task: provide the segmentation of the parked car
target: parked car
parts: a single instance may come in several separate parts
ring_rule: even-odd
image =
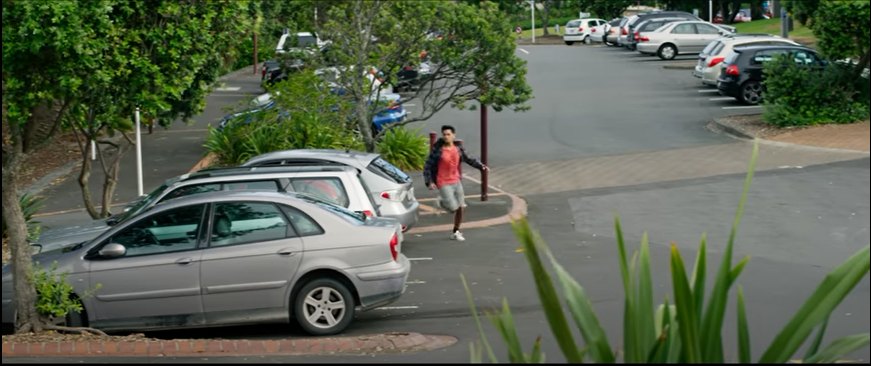
[[[355,312],[368,310],[396,301],[403,294],[411,263],[401,252],[403,236],[395,219],[363,218],[347,210],[300,195],[266,192],[216,192],[190,196],[166,202],[87,241],[71,247],[35,255],[32,259],[45,268],[56,262],[58,272],[66,274],[74,293],[82,302],[84,310],[68,314],[67,325],[88,326],[108,331],[168,329],[296,321],[305,332],[314,335],[328,335],[342,332],[353,320]],[[2,323],[15,323],[13,277],[10,266],[3,265]],[[93,296],[84,296],[95,289]]]
[[[695,77],[700,78],[703,84],[707,85],[716,86],[721,69],[720,64],[734,47],[751,46],[776,45],[793,45],[798,46],[799,44],[791,40],[776,36],[767,34],[734,34],[734,35],[723,37],[711,42],[703,51],[699,53],[699,60],[692,73]]]
[[[622,44],[625,47],[629,48],[633,46],[632,39],[637,36],[636,31],[638,30],[638,26],[644,21],[661,18],[679,18],[684,20],[701,21],[701,19],[690,13],[682,11],[653,11],[651,12],[642,13],[628,21],[626,25],[627,30],[625,39]]]
[[[652,18],[638,22],[633,31],[627,34],[627,38],[625,42],[626,47],[631,50],[636,50],[638,41],[638,34],[654,31],[662,26],[671,22],[687,20],[686,18],[668,17],[664,17],[662,18]]]
[[[408,174],[382,158],[379,154],[344,150],[308,149],[298,149],[272,152],[253,157],[241,165],[248,167],[266,166],[311,165],[325,165],[338,164],[352,166],[361,172],[360,177],[369,189],[371,196],[382,216],[397,218],[402,225],[403,232],[417,224],[419,213],[419,203],[415,197],[412,179]]]
[[[574,19],[566,23],[563,35],[563,39],[566,45],[571,45],[577,42],[583,42],[587,44],[593,43],[590,37],[591,33],[591,29],[607,23],[606,20],[594,18],[585,18],[583,19]]]
[[[763,72],[764,64],[781,55],[788,55],[798,64],[810,67],[819,68],[824,67],[827,63],[815,50],[801,46],[781,45],[783,46],[762,46],[740,47],[735,48],[729,53],[721,64],[721,73],[718,79],[717,87],[720,94],[733,97],[746,104],[754,105],[762,101],[765,76]]]
[[[602,41],[605,45],[610,46],[617,46],[617,37],[619,34],[619,25],[623,18],[617,18],[604,25],[604,30],[602,36]]]
[[[107,219],[96,220],[84,225],[47,230],[40,235],[35,244],[39,251],[50,251],[62,247],[92,239],[112,227],[130,220],[149,210],[156,205],[167,200],[193,194],[216,191],[261,190],[265,191],[306,193],[321,199],[367,216],[379,216],[380,214],[369,190],[357,169],[344,166],[289,166],[287,167],[247,167],[208,169],[182,175],[166,180],[161,186],[127,206],[124,211]]]
[[[625,47],[625,42],[627,38],[629,30],[629,24],[633,22],[641,15],[645,14],[647,13],[640,13],[640,14],[623,17],[618,25],[617,33],[616,38],[616,42],[618,46]]]
[[[664,60],[670,60],[679,54],[699,53],[712,41],[731,32],[714,24],[702,21],[677,21],[666,24],[652,32],[639,34],[637,49],[641,54],[655,54]]]

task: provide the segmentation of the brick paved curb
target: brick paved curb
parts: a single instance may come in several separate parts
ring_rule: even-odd
[[[426,335],[415,333],[386,333],[351,337],[332,337],[293,339],[247,340],[200,339],[119,341],[105,340],[48,342],[32,343],[3,341],[2,346],[2,357],[96,356],[105,357],[117,356],[122,357],[135,357],[139,356],[154,357],[222,356],[305,355],[342,355],[378,353],[404,353],[434,350],[452,345],[458,341],[452,336]]]

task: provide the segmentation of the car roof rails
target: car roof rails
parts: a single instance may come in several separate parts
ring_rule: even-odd
[[[266,174],[275,173],[298,172],[338,172],[353,169],[352,167],[333,165],[327,165],[319,166],[307,165],[301,166],[289,165],[287,166],[266,166],[244,167],[214,168],[203,169],[189,175],[185,180],[213,177],[236,175],[253,174]]]
[[[776,37],[778,36],[772,34],[766,33],[735,33],[725,36],[728,37],[732,37],[730,38],[741,37]]]

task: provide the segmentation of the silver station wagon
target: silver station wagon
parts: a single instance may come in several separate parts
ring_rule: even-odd
[[[67,273],[67,279],[84,304],[84,312],[70,314],[65,321],[70,325],[86,325],[105,330],[145,330],[296,321],[304,331],[315,336],[340,333],[352,322],[356,309],[364,311],[393,302],[402,295],[410,269],[410,262],[401,252],[403,237],[399,223],[391,218],[368,217],[304,194],[242,191],[195,194],[167,201],[103,233],[93,240],[70,247],[36,254],[32,259],[47,268],[56,261],[58,273]],[[12,276],[9,266],[3,266],[2,321],[6,327],[15,321]]]

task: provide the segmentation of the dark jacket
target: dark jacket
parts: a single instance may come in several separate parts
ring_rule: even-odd
[[[423,173],[426,185],[428,186],[432,183],[436,183],[435,181],[438,175],[438,163],[441,157],[442,152],[442,148],[445,144],[443,138],[439,138],[435,143],[424,166]],[[483,169],[483,164],[477,159],[469,157],[466,153],[462,145],[455,143],[459,151],[461,161],[466,163],[475,168],[480,170]]]

